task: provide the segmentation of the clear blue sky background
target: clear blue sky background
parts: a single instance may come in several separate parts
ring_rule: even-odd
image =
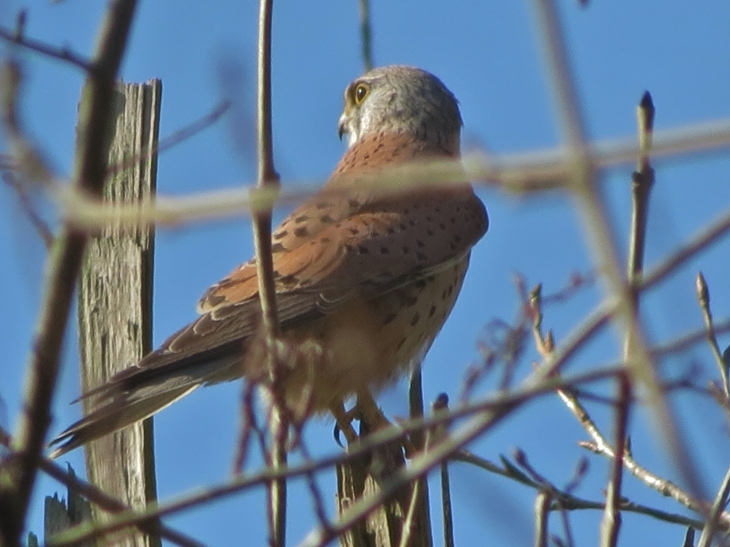
[[[594,0],[586,10],[567,0],[559,3],[581,102],[591,139],[635,135],[635,107],[645,89],[655,96],[658,130],[730,116],[730,4],[722,1],[692,2]],[[533,15],[527,2],[375,0],[372,5],[375,64],[409,63],[435,72],[461,101],[465,146],[483,146],[498,154],[556,146],[562,138],[553,113]],[[156,0],[141,3],[121,73],[126,81],[163,80],[162,137],[204,115],[226,95],[233,99],[238,113],[159,157],[158,192],[182,195],[252,182],[255,172],[253,149],[243,151],[232,135],[253,138],[257,3]],[[425,393],[428,401],[444,390],[456,398],[467,366],[479,360],[476,342],[492,319],[513,320],[519,304],[511,276],[521,271],[531,284],[543,282],[547,293],[563,288],[571,273],[591,268],[582,228],[569,200],[555,194],[521,200],[492,190],[480,192],[491,214],[490,234],[477,246],[461,299],[425,362]],[[284,182],[324,181],[345,148],[335,133],[345,85],[362,71],[356,0],[281,1],[274,10],[273,97],[276,164]],[[155,423],[159,493],[162,500],[229,477],[238,423],[239,383],[199,391],[160,414]],[[45,252],[11,190],[0,184],[0,348],[0,423],[12,429],[19,410],[24,368],[40,299]],[[194,318],[194,304],[205,288],[253,253],[248,220],[239,219],[158,231],[155,273],[155,342]],[[649,226],[648,265],[654,264],[730,205],[730,162],[724,154],[658,163]],[[452,481],[458,545],[507,544],[531,544],[533,492],[475,469],[454,464]],[[582,451],[575,443],[587,436],[556,397],[548,397],[521,410],[471,448],[491,460],[520,446],[534,466],[558,485],[566,484]],[[70,173],[78,95],[82,78],[74,68],[19,50],[26,78],[23,112],[34,139],[61,175]],[[730,316],[730,246],[726,240],[696,259],[649,297],[643,312],[653,341],[661,341],[702,325],[694,295],[694,275],[701,267],[709,281],[717,317]],[[170,518],[170,523],[211,545],[264,545],[264,497],[261,493],[239,496]],[[83,53],[90,52],[104,3],[68,0],[58,5],[11,0],[0,5],[0,19],[7,28],[19,7],[29,7],[27,35]],[[690,395],[673,398],[708,492],[713,492],[728,464],[728,429],[718,410],[705,399]],[[54,407],[53,434],[79,417],[79,408],[67,404],[79,394],[75,331],[68,338],[60,389]],[[633,416],[634,456],[658,474],[678,480],[670,460],[655,437],[645,410]],[[626,513],[621,539],[622,546],[680,544],[683,529]],[[560,342],[600,298],[600,289],[586,289],[569,302],[549,308],[546,321]],[[604,186],[622,249],[626,248],[631,174],[628,168],[607,175]],[[706,348],[701,346],[663,364],[668,376],[681,374],[694,364],[698,384],[705,385],[717,372]],[[300,483],[291,492],[290,544],[296,545],[315,523],[311,504]],[[611,361],[620,355],[620,346],[607,334],[580,355],[572,370]],[[601,501],[609,462],[590,455],[591,470],[577,494]],[[600,512],[572,514],[578,545],[596,543]],[[681,508],[628,477],[625,496],[677,512]],[[330,421],[309,426],[307,438],[318,454],[336,452]],[[387,414],[406,416],[406,388],[401,384],[380,398]],[[60,489],[46,478],[38,484],[30,527],[42,530],[42,497]],[[333,514],[334,478],[328,473],[319,480]],[[605,407],[591,406],[599,423],[606,428],[611,416]],[[81,471],[84,459],[78,449],[62,459]],[[531,364],[524,362],[517,374],[529,374]],[[242,76],[233,82],[231,66]],[[554,516],[552,531],[562,534]],[[441,520],[434,518],[438,538]]]

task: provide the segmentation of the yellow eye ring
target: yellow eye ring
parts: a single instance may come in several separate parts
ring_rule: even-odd
[[[357,105],[361,104],[369,93],[369,86],[364,83],[358,83],[354,89],[353,94],[354,103]]]

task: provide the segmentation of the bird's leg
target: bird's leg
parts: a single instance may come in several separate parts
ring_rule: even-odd
[[[380,409],[369,391],[364,391],[358,392],[356,408],[360,413],[361,420],[364,424],[369,434],[395,425],[387,419]],[[401,441],[405,456],[410,459],[411,455],[415,454],[416,452],[409,438],[405,435]]]
[[[367,431],[371,433],[392,426],[391,422],[384,415],[368,390],[358,391],[357,398],[356,409],[359,410],[361,420],[366,424]]]
[[[351,423],[354,416],[354,411],[346,411],[342,402],[335,402],[330,407],[330,411],[333,415],[336,421],[335,432],[335,437],[338,443],[341,444],[339,441],[339,432],[341,432],[345,435],[348,445],[355,443],[358,439],[358,436],[352,427]]]

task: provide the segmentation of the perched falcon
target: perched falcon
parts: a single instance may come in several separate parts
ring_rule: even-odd
[[[323,191],[299,207],[273,231],[272,246],[278,308],[284,344],[295,349],[282,367],[286,405],[308,415],[329,410],[336,414],[347,397],[385,386],[422,359],[452,309],[464,279],[472,246],[487,232],[487,212],[468,183],[411,190],[388,195],[370,190],[358,177],[410,162],[459,157],[461,121],[457,100],[438,78],[423,70],[406,66],[388,66],[370,71],[346,87],[344,111],[339,121],[340,136],[346,135],[349,146]],[[56,438],[56,456],[155,413],[198,387],[243,377],[259,382],[267,377],[259,328],[260,308],[255,260],[249,260],[207,291],[198,304],[199,318],[169,337],[162,346],[83,397],[93,397],[95,409]]]

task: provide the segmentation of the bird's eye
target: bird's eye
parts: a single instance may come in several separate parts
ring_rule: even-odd
[[[369,86],[363,83],[359,83],[355,88],[353,95],[355,104],[360,105],[368,94],[369,92]]]

